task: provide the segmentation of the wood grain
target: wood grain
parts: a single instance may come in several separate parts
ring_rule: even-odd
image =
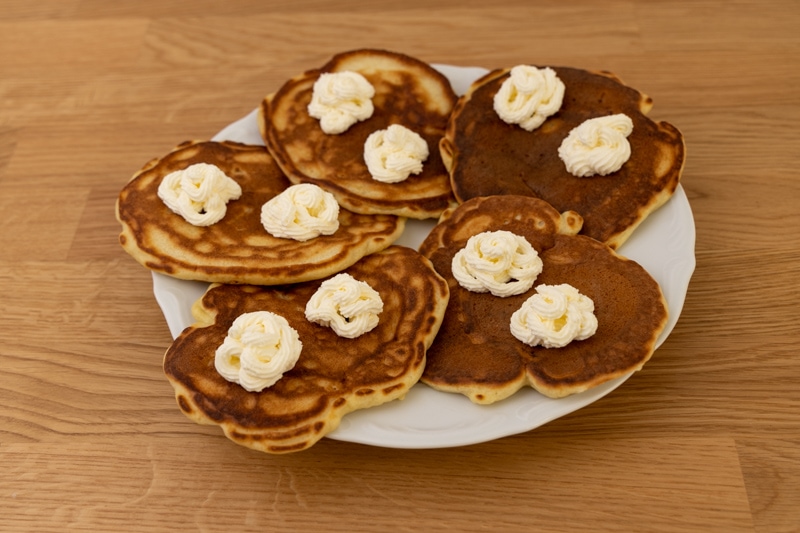
[[[633,524],[645,524],[658,517],[677,530],[753,531],[734,442],[730,439],[665,439],[655,444],[650,439],[594,439],[528,439],[529,448],[523,454],[519,438],[461,449],[455,459],[451,450],[398,451],[325,441],[302,456],[267,457],[231,446],[213,446],[220,438],[181,435],[181,442],[194,451],[179,462],[174,460],[176,437],[129,437],[129,446],[119,450],[116,439],[97,438],[88,454],[86,445],[54,446],[42,443],[39,453],[31,454],[28,446],[13,445],[4,453],[12,463],[10,490],[14,496],[9,516],[21,530],[32,523],[56,530],[59,526],[112,528],[122,519],[134,520],[140,527],[167,528],[179,524],[191,529],[226,531],[267,523],[269,530],[302,530],[350,531],[354,529],[412,531],[423,521],[426,531],[526,529],[534,525],[537,531],[569,531],[596,524],[603,530],[625,530]],[[181,491],[184,504],[173,508],[162,504]],[[593,463],[625,463],[625,468],[597,469]],[[439,463],[450,467],[431,471],[430,465]],[[705,477],[703,486],[691,481]]]
[[[0,466],[0,531],[371,531],[520,530],[555,531],[800,531],[800,306],[800,180],[796,179],[800,137],[800,4],[793,1],[574,0],[538,6],[521,0],[467,1],[434,6],[428,1],[210,1],[0,0]],[[152,294],[151,276],[120,249],[113,205],[120,188],[145,162],[187,139],[206,139],[253,108],[288,77],[321,64],[334,52],[364,46],[399,50],[435,63],[494,68],[526,62],[609,70],[654,98],[653,118],[674,123],[686,136],[688,158],[682,180],[695,217],[697,265],[678,326],[644,369],[604,399],[533,431],[473,446],[427,450],[386,449],[324,439],[310,450],[289,456],[268,456],[233,445],[217,428],[194,425],[179,411],[160,365],[171,336]]]

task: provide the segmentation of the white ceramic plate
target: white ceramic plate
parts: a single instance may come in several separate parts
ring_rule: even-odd
[[[459,446],[483,442],[528,431],[590,404],[608,394],[629,378],[629,374],[582,393],[559,399],[550,399],[529,388],[525,388],[506,400],[488,406],[474,404],[462,395],[438,392],[420,383],[413,387],[404,399],[346,415],[337,429],[327,436],[332,439],[395,448],[435,448]],[[644,221],[618,252],[642,265],[660,284],[668,304],[670,317],[666,327],[658,339],[657,346],[662,344],[675,325],[682,309],[690,279],[695,267],[695,230],[693,216],[684,190],[679,186],[672,198]],[[154,295],[163,312],[173,337],[193,323],[190,307],[206,290],[207,283],[183,281],[153,272]],[[252,144],[262,144],[254,111],[224,129],[215,136],[214,140],[232,140]],[[463,95],[473,80],[485,73],[485,69],[434,65],[450,79],[456,92]],[[433,226],[434,222],[409,220],[404,233],[398,242],[416,249]]]

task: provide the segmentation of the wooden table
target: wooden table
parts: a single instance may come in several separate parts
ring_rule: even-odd
[[[417,531],[454,530],[787,532],[800,530],[800,181],[796,177],[800,147],[800,4],[793,1],[567,1],[534,8],[527,1],[463,2],[434,9],[429,1],[280,2],[0,0],[0,531]],[[431,62],[496,68],[527,62],[610,70],[656,100],[651,116],[676,124],[686,136],[688,157],[682,181],[695,217],[697,266],[678,326],[644,369],[602,400],[532,431],[472,446],[422,450],[389,449],[324,439],[308,451],[279,457],[233,445],[216,427],[194,425],[178,409],[160,361],[172,338],[152,292],[151,275],[120,248],[113,206],[119,190],[139,167],[185,139],[205,139],[248,112],[288,77],[321,64],[334,52],[366,46],[395,49]]]

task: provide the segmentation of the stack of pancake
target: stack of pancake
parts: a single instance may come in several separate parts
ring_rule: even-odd
[[[581,217],[573,212],[560,213],[543,200],[516,194],[474,198],[447,212],[422,244],[420,251],[433,262],[434,268],[448,280],[450,291],[449,305],[438,335],[428,353],[428,362],[422,380],[436,390],[465,394],[475,403],[489,404],[506,398],[526,384],[549,397],[558,398],[577,393],[641,368],[653,353],[657,338],[667,322],[667,307],[659,286],[639,264],[620,256],[602,242],[577,234],[582,224]],[[502,298],[465,289],[453,277],[451,266],[453,257],[474,234],[503,230],[525,237],[543,261],[543,268],[533,287],[524,293]],[[561,348],[530,346],[516,339],[510,331],[511,316],[535,291],[538,285],[559,285],[570,284],[594,302],[598,325],[597,332],[587,340],[575,341]]]
[[[344,271],[360,281],[366,282],[382,296],[383,308],[377,328],[353,339],[340,337],[330,328],[310,322],[304,314],[307,302],[318,289],[323,280],[276,286],[213,284],[192,310],[197,322],[179,336],[165,354],[164,369],[175,390],[180,409],[191,419],[202,424],[218,424],[230,439],[247,447],[270,453],[286,453],[305,449],[336,428],[345,414],[402,398],[419,379],[426,365],[426,351],[438,331],[448,300],[448,287],[418,252],[406,247],[392,246],[381,252],[367,256]],[[237,384],[225,380],[214,368],[215,349],[222,343],[231,324],[240,314],[261,310],[270,311],[282,315],[298,333],[303,345],[297,364],[272,386],[259,392],[249,392]]]
[[[543,67],[553,69],[566,87],[561,109],[532,132],[505,122],[493,110],[493,97],[510,74],[511,68],[497,69],[476,80],[459,101],[450,118],[445,139],[441,142],[441,152],[449,170],[455,195],[460,203],[474,197],[502,194],[515,194],[542,198],[560,211],[574,210],[584,218],[583,233],[617,250],[645,218],[668,200],[677,188],[685,160],[684,138],[679,130],[667,122],[655,122],[646,116],[654,103],[650,97],[626,85],[610,72],[596,72],[564,67]],[[588,119],[623,113],[632,119],[633,131],[628,138],[632,155],[620,170],[604,176],[578,177],[570,174],[558,154],[559,146],[571,131]]]
[[[263,228],[260,217],[262,205],[291,186],[265,147],[229,142],[192,141],[183,143],[164,156],[148,163],[121,191],[117,204],[117,216],[123,228],[120,240],[126,251],[148,269],[182,279],[224,283],[243,283],[269,285],[301,282],[335,274],[365,256],[383,249],[393,243],[403,232],[405,219],[391,215],[362,215],[343,209],[339,213],[339,230],[334,234],[303,241],[274,237]],[[240,199],[229,202],[225,216],[218,223],[203,227],[193,225],[171,211],[157,195],[163,177],[197,163],[213,164],[236,181],[244,192]]]
[[[649,358],[666,320],[666,306],[657,283],[638,265],[613,252],[644,218],[674,193],[683,164],[683,140],[672,125],[652,122],[644,114],[652,102],[611,75],[557,68],[567,87],[564,107],[532,135],[501,122],[491,107],[491,96],[509,69],[498,70],[476,81],[464,97],[457,98],[446,78],[426,63],[401,53],[366,49],[337,54],[324,65],[295,76],[263,99],[257,118],[265,146],[206,141],[185,142],[144,166],[121,191],[116,205],[123,249],[148,269],[181,279],[210,282],[207,292],[191,309],[196,322],[180,334],[165,353],[164,368],[182,411],[195,422],[219,425],[231,441],[272,454],[306,449],[335,428],[346,413],[400,398],[420,380],[439,390],[464,394],[476,403],[493,403],[528,385],[553,398],[573,394],[641,367]],[[456,282],[449,266],[453,256],[471,235],[501,228],[525,236],[543,259],[545,268],[537,283],[570,283],[594,299],[600,324],[596,336],[561,348],[530,348],[508,333],[508,317],[532,291],[507,299],[469,292]],[[254,393],[223,378],[214,367],[215,352],[238,315],[264,309],[283,316],[298,333],[304,347],[296,365],[273,386]],[[568,131],[586,117],[622,111],[634,117],[633,157],[616,175],[590,180],[570,179],[553,161],[553,148]],[[308,321],[303,313],[307,302],[325,280],[342,271],[368,283],[384,300],[377,328],[355,339],[343,339],[327,327]],[[214,164],[241,187],[241,197],[228,202],[226,215],[216,224],[196,227],[166,206],[157,193],[164,176],[197,163]],[[339,205],[338,230],[303,241],[269,235],[259,221],[261,206],[295,184],[313,184],[333,195]],[[358,72],[374,87],[373,113],[339,134],[326,133],[308,110],[316,80],[327,73]],[[421,135],[430,151],[421,171],[396,184],[373,179],[364,160],[364,145],[370,134],[398,123]],[[404,231],[406,218],[429,219],[433,230],[418,251],[393,244]]]
[[[438,148],[457,98],[447,78],[427,64],[406,55],[380,50],[357,50],[336,55],[322,67],[308,71],[289,80],[277,91],[264,99],[260,108],[259,125],[266,144],[281,168],[292,183],[314,183],[333,193],[341,205],[356,212],[368,214],[394,214],[416,219],[436,217],[454,203],[448,171],[444,166]],[[309,115],[307,108],[311,100],[314,83],[322,74],[358,71],[374,88],[374,111],[370,117],[353,125],[344,132],[336,135],[325,134],[317,120]],[[383,183],[372,178],[364,160],[364,145],[370,134],[394,124],[402,125],[422,136],[430,147],[430,155],[424,164],[422,172],[399,183]]]

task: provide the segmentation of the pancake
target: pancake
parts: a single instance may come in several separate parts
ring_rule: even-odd
[[[303,242],[292,239],[274,237],[262,227],[260,215],[262,205],[291,185],[264,147],[228,142],[193,142],[182,143],[164,157],[152,160],[123,188],[117,201],[117,218],[122,224],[120,241],[125,250],[146,268],[177,278],[211,282],[273,285],[319,279],[346,268],[365,255],[384,249],[397,239],[404,229],[405,219],[389,215],[359,215],[343,209],[339,210],[339,228],[333,235],[323,235]],[[195,226],[168,208],[157,195],[160,182],[169,173],[199,162],[214,164],[238,183],[242,190],[241,198],[228,202],[225,217],[211,226]]]
[[[421,381],[438,390],[464,394],[476,403],[487,404],[507,398],[524,386],[530,386],[548,397],[558,398],[577,393],[641,368],[653,353],[657,337],[667,323],[667,306],[657,282],[638,264],[619,255],[606,245],[583,235],[574,235],[579,225],[564,222],[575,219],[573,214],[561,215],[545,202],[536,198],[510,195],[470,199],[453,211],[448,211],[421,246],[421,253],[430,258],[436,270],[449,281],[450,300],[439,334],[428,352],[428,362]],[[532,288],[522,294],[502,298],[466,290],[454,279],[451,267],[452,258],[471,235],[494,230],[506,230],[525,237],[539,254],[544,266]],[[533,347],[518,340],[510,332],[511,315],[542,285],[556,285],[568,283],[593,300],[598,324],[597,332],[587,339],[573,342],[561,348]]]
[[[467,93],[458,102],[452,114],[445,137],[440,146],[445,163],[450,171],[454,194],[460,203],[474,197],[502,194],[526,195],[544,199],[560,211],[571,210],[581,214],[584,220],[582,233],[617,249],[646,217],[669,199],[678,185],[685,159],[684,138],[677,128],[666,122],[655,122],[646,116],[652,105],[651,98],[623,84],[614,74],[562,67],[551,67],[566,86],[562,108],[536,129],[529,131],[500,119],[493,107],[493,99],[511,69],[497,69],[475,81]],[[588,119],[620,113],[628,115],[633,121],[633,130],[628,138],[631,148],[631,157],[619,170],[605,176],[577,177],[569,173],[558,154],[559,147],[570,131]]]
[[[426,63],[406,55],[380,50],[363,49],[336,54],[323,67],[308,71],[289,80],[277,91],[264,99],[260,108],[259,125],[265,143],[288,178],[294,183],[314,183],[331,192],[341,205],[357,213],[372,214],[391,214],[418,219],[438,217],[445,208],[454,203],[449,177],[438,149],[450,113],[457,99],[447,78]],[[375,92],[373,99],[374,111],[370,118],[354,124],[341,134],[328,134],[322,130],[318,119],[311,116],[307,109],[312,97],[314,83],[322,74],[347,71],[359,72],[373,85]],[[386,183],[373,179],[364,160],[364,146],[369,135],[393,124],[402,125],[419,134],[427,143],[430,152],[421,172],[397,183]]]
[[[219,425],[227,437],[243,446],[270,453],[286,453],[305,449],[336,428],[346,413],[379,405],[402,397],[418,380],[425,366],[426,352],[439,328],[448,300],[448,285],[433,269],[428,260],[411,248],[392,246],[383,251],[364,258],[345,271],[355,278],[366,282],[380,294],[384,305],[376,328],[354,339],[339,337],[332,329],[307,321],[304,312],[306,304],[322,282],[315,281],[283,286],[213,285],[193,307],[196,323],[182,332],[165,353],[164,370],[175,391],[179,407],[191,419],[199,423]],[[220,376],[214,366],[215,349],[222,343],[233,320],[242,313],[266,310],[282,315],[298,333],[303,347],[296,365],[271,387],[252,393]]]

